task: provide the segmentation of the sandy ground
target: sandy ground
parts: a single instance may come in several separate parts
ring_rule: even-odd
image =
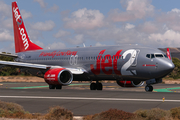
[[[163,83],[168,84],[180,84],[180,79],[176,79],[178,80],[163,80]]]
[[[24,119],[12,118],[0,118],[0,120],[39,120],[37,119]],[[83,117],[81,116],[75,116],[74,115],[73,120],[83,120]]]
[[[0,76],[0,82],[45,82],[44,79],[45,78],[41,78],[33,76]],[[163,83],[168,84],[180,84],[180,79],[174,80],[163,79]],[[116,81],[102,81],[106,83],[112,82],[112,83]],[[75,83],[74,80],[73,83]],[[88,81],[87,81],[88,83],[90,82]]]
[[[0,120],[39,120],[37,119],[22,119],[10,118],[0,118]],[[75,117],[77,116],[73,117],[73,120],[83,120],[83,118],[84,117],[80,116]]]
[[[32,76],[0,76],[0,82],[45,82],[43,78],[36,77]]]

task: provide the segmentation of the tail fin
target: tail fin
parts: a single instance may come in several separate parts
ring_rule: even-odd
[[[170,49],[168,47],[167,50],[166,54],[169,59],[172,60],[171,57]]]
[[[21,52],[35,50],[37,50],[44,49],[42,48],[30,41],[26,30],[24,25],[23,20],[18,7],[16,2],[12,2],[12,13],[13,19],[14,35],[15,47],[15,51],[16,53]]]

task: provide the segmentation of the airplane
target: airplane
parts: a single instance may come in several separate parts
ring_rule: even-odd
[[[126,87],[135,87],[142,86],[146,81],[145,91],[149,92],[153,91],[153,84],[161,83],[163,78],[173,70],[175,66],[165,53],[157,49],[153,48],[136,45],[132,45],[128,44],[122,45],[92,47],[79,47],[63,49],[50,49],[46,50],[35,44],[29,39],[23,20],[16,2],[12,2],[12,12],[14,33],[15,51],[16,54],[12,55],[8,54],[0,54],[14,58],[14,62],[4,61],[0,61],[0,65],[18,67],[25,70],[33,75],[43,77],[45,81],[49,86],[49,89],[62,89],[62,86],[66,86],[72,83],[72,81],[91,81],[90,90],[102,90],[104,85],[99,81],[107,80],[112,81],[116,81],[118,85]]]

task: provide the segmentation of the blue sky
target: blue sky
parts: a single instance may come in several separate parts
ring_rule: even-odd
[[[73,47],[79,46],[82,47],[84,42],[86,46],[118,45],[116,44],[139,44],[145,46],[156,47],[180,47],[180,0],[175,0],[171,1],[167,0],[115,0],[112,1],[108,0],[91,0],[87,1],[83,0],[17,0],[17,3],[20,10],[28,33],[32,41],[45,49],[53,49]],[[14,53],[14,44],[11,7],[12,0],[0,0],[0,51],[4,51]]]

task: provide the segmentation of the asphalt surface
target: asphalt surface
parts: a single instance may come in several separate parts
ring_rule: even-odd
[[[149,109],[158,107],[162,109],[168,110],[175,107],[180,107],[180,89],[178,84],[171,85],[161,84],[154,85],[154,92],[144,92],[144,86],[136,88],[124,88],[120,87],[114,83],[109,83],[103,84],[105,88],[101,91],[96,91],[98,90],[93,91],[89,90],[89,83],[82,84],[82,83],[77,84],[73,84],[70,86],[66,86],[61,90],[49,90],[46,83],[1,83],[0,90],[0,100],[10,102],[14,102],[23,106],[25,110],[34,113],[46,113],[50,107],[59,105],[67,109],[72,111],[76,115],[88,115],[102,112],[107,110],[111,108],[114,108],[130,112],[133,112],[139,109]],[[158,92],[159,89],[165,91],[161,92]],[[163,98],[165,99],[163,103]]]

